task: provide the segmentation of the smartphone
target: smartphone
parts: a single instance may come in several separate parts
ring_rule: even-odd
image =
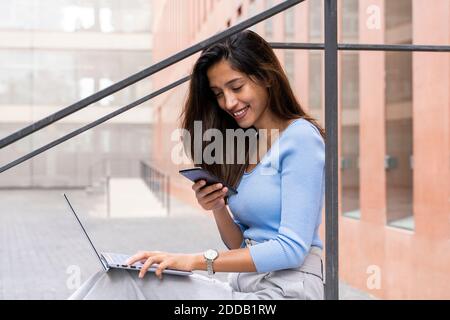
[[[213,184],[220,183],[228,189],[227,194],[226,194],[228,197],[234,195],[238,193],[237,190],[227,184],[221,180],[216,176],[208,171],[200,167],[195,167],[193,168],[181,170],[178,172],[190,180],[194,182],[196,182],[200,180],[204,180],[206,181],[206,185],[204,186],[208,186]]]

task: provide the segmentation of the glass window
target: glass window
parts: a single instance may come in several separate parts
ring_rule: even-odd
[[[408,44],[412,43],[412,0],[390,0],[385,2],[385,15],[386,43],[391,44]]]
[[[152,0],[130,0],[126,1],[118,0],[50,0],[40,1],[18,0],[2,0],[0,3],[0,29],[21,30],[60,31],[70,32],[81,31],[110,32],[150,32],[152,25]]]
[[[385,2],[386,20],[386,29],[390,29],[404,25],[409,25],[413,21],[411,20],[412,14],[412,0],[389,0]]]
[[[107,128],[106,130],[99,131],[101,132],[101,144],[102,148],[101,149],[103,153],[107,153],[111,151],[110,149],[111,141],[110,136],[110,132]]]
[[[76,69],[76,54],[70,52],[58,51],[51,51],[37,50],[34,52],[33,75],[33,104],[40,105],[63,105],[72,103],[80,99],[77,93],[79,86],[77,79]],[[87,79],[84,84],[80,89],[87,90]],[[86,78],[84,75],[80,78]]]
[[[386,83],[385,87],[386,121],[386,144],[385,167],[386,171],[387,223],[393,226],[409,229],[414,229],[413,210],[413,150],[412,83],[413,72],[412,67],[412,52],[385,52],[385,77]],[[411,0],[400,0],[398,1],[386,1],[386,43],[412,43],[412,5]]]
[[[324,125],[323,120],[323,57],[323,53],[318,51],[310,51],[308,59],[308,80],[309,88],[308,92],[309,98],[308,105],[309,113],[322,125]]]
[[[309,76],[308,74],[309,81],[309,109],[321,109],[322,103],[322,55],[317,52],[309,52]]]
[[[408,52],[386,52],[386,94],[385,98],[386,102],[386,155],[385,160],[387,191],[387,222],[396,224],[400,220],[405,221],[409,221],[407,225],[412,228],[412,207],[413,179],[412,164],[413,146],[412,142],[413,132],[412,105],[412,53]]]
[[[343,108],[348,109],[357,109],[359,106],[359,57],[358,53],[350,53],[346,52],[341,55],[341,93],[342,91],[341,101]]]
[[[284,50],[284,61],[285,69],[289,82],[293,89],[295,85],[295,56],[293,51],[288,50]]]
[[[266,20],[265,21],[264,26],[265,32],[265,36],[267,40],[271,40],[273,36],[273,17],[270,18]],[[265,0],[265,9],[269,9],[269,8],[273,7],[273,0]]]
[[[248,18],[252,17],[257,14],[257,10],[256,1],[252,0],[253,1],[250,1],[248,13]],[[249,29],[251,30],[255,32],[256,32],[256,24]]]
[[[32,52],[20,50],[0,50],[0,104],[5,104],[26,105],[31,104],[33,88],[32,89],[33,77],[32,69],[33,61],[33,57]]]
[[[386,101],[388,104],[393,103],[398,103],[404,101],[411,101],[412,97],[412,53],[408,52],[386,52],[385,56],[386,74]]]
[[[358,42],[359,28],[359,11],[358,0],[342,0],[342,13],[341,17],[342,29],[342,41],[347,42]]]
[[[323,0],[317,0],[315,1],[308,1],[308,13],[309,21],[308,25],[309,29],[309,42],[323,42]]]
[[[360,174],[359,169],[359,94],[359,53],[354,53],[343,52],[340,54],[341,60],[341,66],[340,70],[341,74],[341,121],[340,159],[341,181],[341,196],[342,212],[345,216],[355,218],[360,218],[360,183],[359,178]]]
[[[287,41],[291,41],[294,39],[295,31],[295,14],[294,7],[284,12],[284,28],[285,38]]]
[[[2,0],[0,3],[0,29],[19,30],[29,30],[33,29],[36,25],[37,21],[37,17],[36,13],[37,9],[37,4],[35,1],[25,0]]]
[[[0,50],[0,103],[4,105],[67,105],[77,101],[147,67],[152,63],[150,53],[129,51],[92,51],[26,50]],[[101,101],[100,105],[127,104],[149,93],[151,89],[150,78],[139,82]]]

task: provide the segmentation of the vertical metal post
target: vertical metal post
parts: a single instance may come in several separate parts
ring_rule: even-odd
[[[337,99],[338,95],[337,84],[337,0],[324,0],[325,46],[325,117],[326,139],[326,182],[325,186],[326,232],[326,274],[325,299],[330,300],[339,300],[338,253],[338,159],[337,155],[338,137],[338,120]]]

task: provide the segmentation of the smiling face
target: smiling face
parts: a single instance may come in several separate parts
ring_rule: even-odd
[[[216,97],[219,107],[232,116],[241,128],[248,128],[252,126],[258,129],[265,128],[271,128],[274,118],[269,109],[267,104],[268,100],[268,93],[266,87],[255,82],[247,75],[232,68],[229,62],[225,60],[221,61],[211,66],[207,71],[207,75],[210,87]]]

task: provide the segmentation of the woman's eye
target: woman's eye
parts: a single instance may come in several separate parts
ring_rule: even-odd
[[[235,91],[239,91],[242,87],[241,85],[240,87],[234,88],[232,89]]]
[[[221,96],[222,94],[223,93],[218,93],[216,94],[215,95],[216,99],[217,98]]]

